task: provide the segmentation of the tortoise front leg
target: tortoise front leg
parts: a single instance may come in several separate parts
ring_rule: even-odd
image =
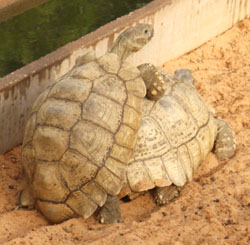
[[[142,77],[146,86],[147,92],[147,98],[148,98],[155,101],[160,99],[165,93],[166,88],[164,85],[164,80],[161,74],[159,73],[157,68],[153,65],[149,63],[146,63],[136,67],[140,70],[141,74]]]
[[[101,209],[97,216],[97,219],[100,223],[105,224],[110,224],[123,221],[121,215],[120,210],[119,201],[117,196],[108,195],[107,198],[107,199],[104,205]]]

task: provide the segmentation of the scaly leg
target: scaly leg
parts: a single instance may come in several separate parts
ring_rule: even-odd
[[[162,76],[159,72],[157,68],[153,65],[149,63],[146,63],[136,67],[140,70],[141,74],[142,77],[146,86],[147,91],[147,95],[146,95],[148,99],[153,100],[155,101],[160,99],[165,93],[166,88],[164,84],[164,80]]]
[[[102,208],[101,209],[97,216],[97,219],[100,223],[105,224],[109,224],[123,221],[121,215],[120,210],[118,197],[117,196],[113,196],[109,195],[108,194],[106,202]]]
[[[225,121],[214,118],[215,122],[217,125],[217,135],[216,137],[213,151],[219,160],[223,160],[229,158],[230,158],[234,155],[236,147],[235,143],[235,139],[234,134],[231,128]]]

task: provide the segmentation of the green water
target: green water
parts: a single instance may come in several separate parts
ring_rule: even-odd
[[[15,70],[53,51],[69,42],[77,39],[82,36],[115,19],[118,17],[128,13],[133,10],[141,7],[152,0],[70,0],[50,0],[50,1],[37,7],[25,12],[22,14],[6,21],[0,23],[0,78]]]

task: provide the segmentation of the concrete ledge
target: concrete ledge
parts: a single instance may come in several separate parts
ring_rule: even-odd
[[[96,31],[81,38],[74,42],[70,43],[40,59],[0,79],[0,153],[6,152],[22,142],[24,127],[28,117],[32,105],[38,94],[42,91],[58,77],[64,74],[71,69],[74,64],[76,58],[91,49],[96,51],[97,56],[104,54],[109,48],[119,33],[125,28],[139,22],[153,24],[155,29],[155,36],[150,44],[138,53],[129,59],[135,65],[146,62],[150,62],[156,65],[160,65],[170,59],[175,58],[201,45],[213,37],[223,32],[240,20],[246,17],[250,16],[250,4],[249,0],[155,0],[147,5],[100,28]]]
[[[48,1],[50,0],[1,0],[0,5],[0,22],[15,16],[24,12],[25,11],[35,7],[39,5]]]

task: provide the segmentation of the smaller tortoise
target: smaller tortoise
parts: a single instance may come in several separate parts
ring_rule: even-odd
[[[125,169],[135,147],[137,138],[137,132],[140,125],[143,105],[146,88],[139,70],[128,63],[126,59],[129,55],[139,50],[153,38],[153,26],[145,24],[139,24],[124,31],[116,40],[110,52],[97,59],[92,53],[77,60],[74,68],[48,88],[39,96],[33,105],[31,115],[27,123],[24,136],[22,154],[22,162],[25,180],[20,196],[20,205],[31,207],[36,206],[51,222],[60,222],[69,218],[79,216],[86,218],[93,214],[95,210],[101,207],[108,209],[112,206],[118,215],[105,218],[105,222],[112,222],[121,220],[117,196],[122,188],[125,175]]]
[[[174,77],[161,68],[156,68],[150,64],[144,64],[138,67],[142,74],[143,79],[151,81],[158,79],[159,74],[164,78],[166,90],[165,95],[156,102],[148,100],[145,101],[144,110],[142,121],[138,134],[137,144],[132,158],[129,163],[127,173],[127,182],[120,193],[120,197],[129,196],[133,198],[140,192],[155,188],[153,192],[155,200],[158,205],[162,205],[168,202],[179,194],[180,187],[188,181],[192,180],[192,175],[210,151],[214,152],[218,159],[222,160],[233,156],[235,151],[235,143],[233,131],[225,121],[217,119],[213,116],[213,110],[206,104],[193,85],[194,80],[189,70],[176,70]]]

